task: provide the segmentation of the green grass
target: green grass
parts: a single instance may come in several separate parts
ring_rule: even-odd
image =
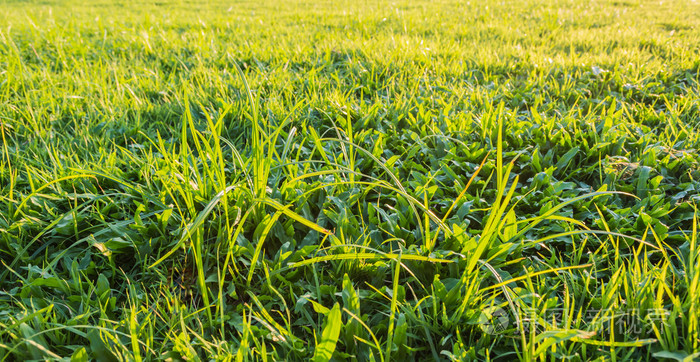
[[[188,2],[175,0],[143,3],[103,0],[80,5],[54,0],[0,2],[0,360],[58,359],[87,360],[235,359],[240,360],[355,360],[694,360],[700,351],[700,252],[698,248],[700,185],[700,5],[694,1],[343,1]]]

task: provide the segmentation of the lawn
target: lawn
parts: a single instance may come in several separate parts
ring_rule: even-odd
[[[700,4],[696,1],[596,0],[440,1],[249,1],[3,0],[0,9],[0,360],[308,360],[318,361],[487,360],[648,360],[689,361],[700,358],[700,155]]]

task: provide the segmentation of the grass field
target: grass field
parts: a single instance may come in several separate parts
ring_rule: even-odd
[[[395,361],[404,360],[648,360],[689,361],[700,358],[700,214],[700,4],[695,1],[597,0],[441,1],[120,1],[3,0],[0,11],[0,361],[10,360],[349,360]]]

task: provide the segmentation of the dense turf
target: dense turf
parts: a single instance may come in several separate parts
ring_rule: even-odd
[[[700,272],[696,205],[700,198],[700,5],[694,1],[458,1],[302,2],[164,1],[145,3],[109,0],[74,6],[68,1],[7,1],[0,6],[0,359],[72,359],[79,360],[196,358],[382,360],[560,359],[585,360],[693,359],[700,350]]]

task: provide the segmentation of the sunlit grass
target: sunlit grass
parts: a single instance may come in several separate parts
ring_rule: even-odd
[[[700,352],[700,271],[698,239],[700,53],[700,6],[694,1],[577,1],[245,2],[241,3],[166,1],[143,4],[106,0],[86,3],[9,0],[0,7],[0,359],[143,360],[458,360],[694,360]]]

